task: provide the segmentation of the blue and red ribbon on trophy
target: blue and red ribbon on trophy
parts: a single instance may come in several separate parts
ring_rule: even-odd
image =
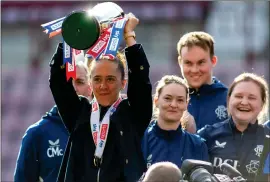
[[[66,77],[67,81],[68,81],[70,77],[75,78],[76,78],[76,69],[75,62],[73,54],[73,50],[64,40],[63,43],[63,64],[65,65],[66,69]]]
[[[117,19],[119,20],[115,21],[111,30],[111,33],[109,41],[106,47],[102,56],[113,60],[116,57],[118,49],[122,41],[124,28],[127,20],[126,18],[121,18],[123,19]]]
[[[83,55],[83,51],[74,49],[70,47],[67,43],[63,41],[63,64],[65,65],[66,69],[66,78],[68,82],[69,78],[73,78],[76,79],[76,57],[81,54]],[[45,30],[43,31],[47,34],[49,34],[49,38],[50,38],[57,35],[61,33],[61,30],[63,22],[66,17],[63,17],[58,19],[41,25]]]
[[[126,18],[119,18],[114,21],[112,28],[107,29],[100,37],[98,40],[86,53],[87,57],[92,57],[96,59],[97,60],[101,57],[113,60],[116,56],[117,52],[122,40],[124,28],[127,20]]]
[[[63,64],[65,64],[66,70],[66,77],[67,81],[71,78],[76,78],[76,62],[79,61],[83,61],[84,59],[84,54],[82,50],[77,50],[73,48],[70,47],[67,43],[63,41],[63,60]]]
[[[61,33],[61,30],[63,22],[66,17],[61,17],[63,18],[60,18],[56,20],[54,20],[52,21],[41,25],[45,30],[43,31],[47,34],[49,34],[49,38],[50,38],[57,35]]]
[[[113,60],[116,57],[118,49],[121,43],[123,35],[124,28],[127,20],[126,18],[119,18],[115,20],[114,19],[113,25],[112,27],[105,30],[104,31],[101,35],[97,41],[86,53],[86,57],[91,57],[97,60],[102,56],[102,57]],[[63,64],[65,64],[66,68],[66,76],[68,81],[71,77],[75,79],[76,77],[76,63],[77,57],[79,57],[83,56],[83,51],[81,50],[77,50],[70,47],[67,43],[63,42],[64,47],[63,58]],[[58,19],[41,25],[45,30],[43,31],[47,34],[49,34],[49,38],[50,38],[57,35],[61,33],[61,30],[63,22],[66,17],[63,17]]]
[[[109,41],[110,36],[111,32],[111,31],[112,30],[108,29],[103,32],[103,33],[99,38],[95,44],[86,52],[86,55],[89,59],[90,57],[95,59],[98,60],[100,56],[101,56],[105,49]]]

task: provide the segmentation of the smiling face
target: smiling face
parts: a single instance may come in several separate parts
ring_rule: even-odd
[[[210,55],[209,50],[204,50],[203,48],[193,45],[195,46],[187,47],[187,46],[182,48],[181,53],[180,52],[181,56],[180,66],[183,77],[187,80],[188,84],[191,88],[197,89],[201,87],[204,84],[211,84],[212,82],[212,70],[213,68],[216,64],[217,60],[216,56],[210,57]]]
[[[205,32],[199,31],[196,31],[187,33],[182,36],[177,44],[178,60],[181,70],[183,76],[186,80],[190,88],[198,89],[204,84],[212,84],[212,68],[216,65],[217,59],[215,55],[214,46],[214,41],[213,37],[209,34]]]
[[[124,88],[127,81],[123,79],[121,75],[121,71],[119,70],[118,63],[114,61],[103,59],[100,60],[96,61],[91,70],[91,84],[93,91],[94,94],[99,104],[103,106],[109,106],[113,104],[117,99],[119,96],[120,90]]]
[[[187,108],[187,95],[185,87],[177,83],[171,83],[166,85],[162,88],[162,89],[158,98],[157,99],[155,104],[159,111],[159,119],[160,119],[165,122],[174,123],[179,123],[181,116],[182,118],[183,113]]]
[[[246,125],[249,123],[255,123],[256,120],[263,107],[263,102],[261,92],[259,85],[252,81],[242,81],[238,83],[237,83],[233,89],[231,93],[231,95],[228,100],[228,110],[232,117],[234,122],[240,125]]]

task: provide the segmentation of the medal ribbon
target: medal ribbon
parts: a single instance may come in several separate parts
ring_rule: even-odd
[[[90,121],[92,135],[94,142],[96,146],[95,153],[94,155],[100,159],[101,159],[104,151],[105,146],[107,139],[109,129],[110,121],[110,117],[116,110],[122,99],[119,97],[113,105],[109,108],[101,122],[100,124],[100,112],[99,105],[95,97],[94,97],[92,105],[92,111]]]

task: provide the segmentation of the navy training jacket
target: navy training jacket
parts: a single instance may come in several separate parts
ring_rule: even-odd
[[[203,85],[197,91],[194,89],[189,89],[189,94],[190,98],[188,108],[189,113],[194,117],[196,125],[198,130],[205,126],[206,125],[210,125],[214,124],[218,122],[221,122],[228,118],[227,109],[226,110],[227,104],[227,94],[228,90],[226,86],[220,82],[217,78],[213,77],[213,83],[210,85]]]
[[[167,161],[171,162],[175,164],[181,169],[182,162],[186,159],[192,159],[208,161],[209,160],[208,155],[208,151],[207,147],[202,139],[197,135],[192,134],[182,129],[180,124],[177,130],[171,130],[169,131],[161,129],[158,125],[156,121],[150,123],[148,128],[145,132],[142,143],[142,149],[144,157],[148,167],[153,164],[159,162],[163,161]]]
[[[61,164],[67,141],[68,137],[68,133],[58,113],[58,109],[55,105],[50,111],[37,122],[30,126],[26,131],[23,137],[16,165],[14,176],[14,182],[35,182],[39,181],[48,182],[56,182],[58,174]]]
[[[209,124],[197,132],[205,141],[208,147],[210,160],[214,167],[214,173],[218,174],[222,174],[218,166],[223,163],[227,163],[235,168],[249,181],[254,181],[257,173],[260,166],[260,158],[263,150],[264,144],[264,140],[267,132],[269,136],[269,129],[257,123],[253,124],[249,124],[248,128],[244,132],[240,132],[236,127],[231,117],[223,122],[217,123],[211,126]],[[262,174],[261,181],[267,181],[267,175]]]

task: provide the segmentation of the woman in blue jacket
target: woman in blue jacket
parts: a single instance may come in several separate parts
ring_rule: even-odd
[[[268,181],[270,181],[270,153],[268,148],[268,154],[266,160],[264,164],[263,173],[267,175],[268,175]],[[268,128],[269,130],[270,128],[270,120],[268,120],[268,121],[264,123],[264,126]]]
[[[187,159],[208,160],[208,154],[206,146],[199,136],[189,133],[182,129],[180,120],[187,109],[188,103],[188,88],[183,79],[179,77],[171,75],[167,75],[162,78],[159,82],[157,86],[155,95],[154,100],[154,113],[153,120],[148,128],[145,132],[143,139],[142,146],[143,154],[148,167],[153,164],[159,162],[163,161],[167,161],[171,162],[175,164],[179,167],[181,167],[183,161]]]
[[[248,181],[253,182],[256,176],[257,181],[267,181],[267,175],[258,173],[261,164],[260,161],[264,150],[267,154],[270,149],[263,145],[267,134],[269,136],[269,129],[261,124],[265,121],[265,115],[268,111],[268,83],[261,77],[252,73],[244,73],[236,77],[229,89],[228,94],[228,109],[230,116],[230,118],[222,122],[210,126],[208,125],[198,131],[199,135],[205,139],[209,150],[210,159],[214,167],[214,173],[221,173],[219,166],[223,163],[227,163],[240,171],[243,176]]]

